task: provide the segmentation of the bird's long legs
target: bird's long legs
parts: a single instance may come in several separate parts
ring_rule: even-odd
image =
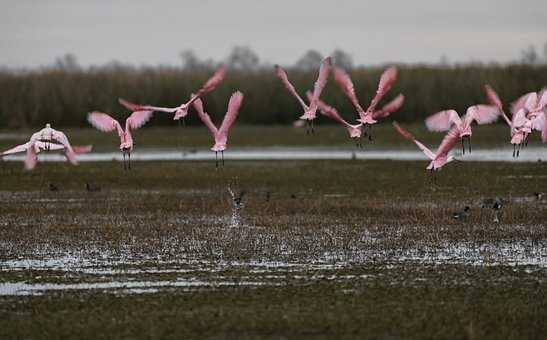
[[[372,125],[369,124],[368,127],[369,131],[368,136],[369,142],[374,142],[374,140],[372,130]]]
[[[215,155],[216,167],[218,170],[218,162],[219,164],[218,159],[218,153],[219,152],[215,151]]]
[[[222,149],[221,154],[222,162],[222,166],[224,166],[224,152]]]
[[[465,149],[464,138],[461,138],[462,154],[465,154]]]
[[[513,144],[513,156],[512,154],[513,158],[515,158],[516,152],[516,144]]]
[[[122,151],[123,157],[123,166],[124,170],[127,170],[126,165],[126,152],[124,151]]]
[[[469,153],[473,152],[472,151],[471,142],[471,137],[468,137],[468,141]]]
[[[132,153],[128,152],[128,168],[130,171],[131,167],[131,154]]]

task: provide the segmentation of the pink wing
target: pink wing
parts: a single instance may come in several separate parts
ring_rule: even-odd
[[[404,103],[405,98],[403,94],[399,94],[399,95],[385,105],[379,110],[374,112],[372,117],[376,120],[387,117],[392,113],[400,109]]]
[[[537,100],[537,94],[534,92],[530,92],[520,97],[515,101],[511,104],[511,112],[513,115],[515,114],[521,109],[526,107],[526,104],[530,97],[531,97],[535,96]]]
[[[320,67],[319,72],[318,78],[314,85],[314,89],[312,98],[310,101],[310,111],[315,112],[317,109],[317,102],[319,99],[320,95],[326,84],[332,63],[331,57],[326,57],[322,62]]]
[[[462,122],[457,112],[451,109],[452,110],[446,110],[438,112],[426,118],[425,123],[428,129],[428,130],[438,132],[448,131],[453,124],[460,126]]]
[[[92,145],[85,145],[81,146],[77,145],[76,146],[72,146],[73,150],[76,154],[82,154],[91,152],[93,147]]]
[[[456,125],[453,128],[449,130],[441,142],[436,152],[436,154],[435,159],[439,157],[445,156],[452,150],[459,140],[460,138],[459,133],[459,129]]]
[[[544,110],[547,106],[547,88],[544,88],[540,93],[538,97],[539,97],[537,110]]]
[[[31,144],[27,149],[26,157],[24,162],[25,168],[26,170],[30,170],[34,169],[37,163],[37,155],[34,146],[34,144]]]
[[[221,65],[216,71],[195,94],[196,97],[200,97],[212,91],[224,80],[226,72],[225,66]]]
[[[155,106],[145,105],[135,104],[124,99],[120,98],[118,100],[120,104],[128,109],[133,112],[138,111],[149,111],[147,110],[165,112],[169,113],[173,113],[176,109],[176,108],[157,107]]]
[[[126,120],[126,126],[129,126],[132,130],[137,129],[141,127],[148,122],[151,118],[153,114],[153,111],[134,111]]]
[[[52,134],[52,138],[64,146],[65,148],[70,149],[72,148],[67,137],[63,132],[56,130],[54,130]]]
[[[122,98],[118,98],[118,100],[119,104],[120,104],[132,112],[137,111],[143,110],[143,106],[128,101]]]
[[[229,102],[227,111],[224,118],[222,123],[219,129],[219,134],[228,135],[229,130],[235,121],[236,119],[243,100],[243,94],[239,91],[235,91],[232,95]]]
[[[16,146],[1,153],[1,157],[2,156],[19,153],[26,152],[29,147],[32,143],[31,142],[27,142],[27,143]]]
[[[359,112],[364,112],[363,108],[361,107],[355,92],[354,85],[350,77],[344,70],[337,66],[333,66],[333,73],[334,79],[338,84],[344,93],[349,99],[352,104],[357,110]]]
[[[530,120],[531,122],[531,127],[533,130],[542,131],[544,130],[545,126],[545,114],[544,112],[540,112],[542,113],[538,115],[534,118]]]
[[[432,151],[420,142],[417,140],[415,138],[412,134],[402,128],[398,123],[394,121],[393,123],[392,123],[397,132],[403,136],[405,138],[411,141],[417,145],[422,151],[426,156],[432,160],[434,160],[436,156],[435,155]]]
[[[374,98],[373,98],[369,107],[367,110],[369,112],[373,112],[381,99],[391,88],[397,77],[397,68],[393,66],[385,70],[382,75],[380,79],[376,94]]]
[[[511,121],[510,120],[503,110],[503,105],[498,95],[495,91],[491,86],[487,84],[484,88],[485,88],[485,91],[488,101],[491,105],[495,105],[499,109],[500,113],[506,122],[509,126],[511,125]]]
[[[495,105],[497,107],[501,110],[503,107],[503,105],[498,95],[495,91],[490,85],[486,84],[484,87],[486,95],[488,101],[491,105]]]
[[[524,108],[521,108],[517,113],[513,115],[512,120],[512,127],[513,129],[523,127],[526,122],[526,113]]]
[[[193,105],[197,112],[199,117],[201,120],[210,131],[213,136],[217,136],[218,130],[212,121],[210,117],[204,110],[202,100],[198,98],[193,103]]]
[[[120,136],[124,133],[118,121],[114,119],[106,113],[98,112],[92,112],[88,114],[88,120],[90,124],[99,130],[105,132],[110,132],[116,130]]]
[[[341,117],[337,110],[333,107],[320,100],[317,101],[319,111],[325,116],[330,118],[346,126],[350,126],[350,124]],[[306,94],[310,101],[312,97],[312,93],[308,90]]]
[[[303,100],[299,95],[294,87],[290,82],[287,75],[286,71],[278,65],[275,65],[276,74],[279,79],[283,82],[284,86],[288,89],[291,94],[293,94],[299,102],[304,110],[308,110],[308,107]]]
[[[468,108],[464,119],[469,125],[474,120],[480,125],[493,123],[497,120],[500,114],[500,111],[498,107],[491,105],[475,105]]]

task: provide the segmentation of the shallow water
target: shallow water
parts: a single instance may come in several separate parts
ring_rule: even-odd
[[[349,160],[353,159],[360,160],[374,160],[427,161],[426,156],[419,150],[400,149],[370,150],[315,148],[304,148],[277,147],[273,148],[251,148],[229,149],[224,154],[225,160]],[[512,148],[482,149],[476,149],[470,154],[453,153],[459,160],[466,161],[526,162],[547,161],[547,147],[528,147],[520,152],[520,157],[512,158]],[[158,149],[154,150],[136,150],[131,156],[131,161],[192,161],[215,160],[215,153],[205,149],[186,151],[167,149]],[[98,162],[119,161],[123,160],[121,152],[112,152],[98,153],[93,153],[77,155],[77,159],[82,162]],[[64,155],[58,154],[39,154],[39,160],[56,162],[65,161]],[[24,154],[5,157],[6,161],[24,161]]]
[[[485,244],[474,244],[470,242],[442,243],[438,246],[424,246],[401,249],[376,250],[373,246],[354,250],[324,253],[320,258],[297,261],[272,261],[264,259],[237,261],[192,258],[185,254],[180,254],[174,258],[162,259],[149,254],[132,252],[114,253],[100,249],[89,248],[85,251],[66,251],[56,252],[50,249],[45,252],[36,251],[31,257],[0,261],[0,278],[3,273],[15,277],[27,277],[25,273],[32,271],[33,277],[32,281],[16,280],[4,280],[0,285],[0,295],[38,295],[59,291],[100,291],[127,294],[153,293],[166,289],[196,289],[241,286],[277,286],[286,284],[287,280],[298,280],[302,282],[321,280],[351,281],[375,279],[369,275],[341,275],[338,270],[356,268],[372,263],[377,264],[378,268],[389,268],[393,266],[422,265],[436,266],[442,265],[505,266],[543,272],[547,269],[547,247],[540,242],[524,241]]]

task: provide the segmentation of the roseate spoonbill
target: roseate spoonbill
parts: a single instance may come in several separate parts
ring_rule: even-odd
[[[316,117],[316,112],[318,108],[317,102],[323,89],[326,84],[332,63],[331,57],[326,57],[321,63],[317,80],[315,83],[312,97],[309,101],[309,105],[303,100],[289,80],[286,72],[280,65],[275,65],[276,76],[279,78],[287,89],[299,102],[304,112],[299,118],[299,119],[307,122],[307,133],[314,133],[313,121]]]
[[[66,135],[61,131],[53,129],[48,122],[45,127],[31,136],[29,141],[32,142],[40,141],[45,143],[44,146],[46,151],[50,150],[49,149],[49,144],[53,141],[57,142],[64,146],[65,150],[65,154],[70,162],[76,162],[74,157],[74,153]]]
[[[243,100],[243,95],[240,91],[236,91],[231,96],[228,104],[228,108],[220,127],[221,128],[217,128],[212,121],[208,113],[204,111],[203,104],[200,99],[195,100],[193,104],[197,112],[199,117],[208,129],[213,137],[215,142],[211,149],[211,150],[215,152],[216,166],[218,169],[218,152],[221,152],[222,161],[222,165],[224,165],[224,151],[227,148],[228,134],[231,127],[237,118],[238,112]]]
[[[344,126],[348,132],[350,138],[356,140],[356,147],[363,148],[362,139],[362,129],[363,123],[361,122],[357,124],[351,124],[344,120],[335,108],[329,105],[322,100],[318,100],[318,106],[320,113],[338,122]],[[379,118],[383,118],[388,116],[393,112],[399,109],[402,105],[404,101],[404,96],[401,94],[394,99],[385,105],[379,110],[373,113],[373,117]],[[307,91],[307,95],[309,99],[311,96],[311,92]]]
[[[371,128],[373,124],[377,123],[377,119],[387,117],[389,114],[402,106],[404,100],[403,96],[399,96],[389,105],[393,108],[390,112],[379,110],[377,114],[375,115],[377,105],[383,97],[392,87],[397,77],[397,67],[389,67],[383,72],[380,78],[376,93],[369,105],[366,112],[360,104],[354,89],[354,85],[349,75],[341,68],[333,65],[333,73],[334,79],[356,109],[359,116],[358,121],[364,125],[364,129],[368,128],[368,133],[366,130],[364,135],[368,134],[370,142],[372,139],[372,132]]]
[[[119,122],[106,113],[98,112],[92,112],[88,114],[88,120],[90,124],[99,130],[105,132],[110,132],[116,130],[120,139],[120,149],[123,155],[124,170],[131,169],[130,157],[134,146],[134,142],[131,133],[131,129],[138,129],[148,122],[152,116],[153,111],[149,110],[145,110],[143,111],[135,111],[125,120],[125,131],[121,126]],[[126,155],[127,157],[127,165],[126,162]]]
[[[448,131],[453,126],[455,126],[459,134],[461,141],[463,154],[465,154],[465,149],[464,140],[468,140],[469,152],[471,152],[471,137],[472,133],[471,124],[474,121],[481,125],[493,123],[499,116],[500,112],[496,106],[490,105],[475,105],[468,108],[463,118],[460,118],[457,112],[451,109],[438,112],[426,118],[425,123],[427,127],[430,131],[443,132]]]
[[[498,108],[504,120],[510,128],[510,142],[513,146],[513,157],[519,157],[522,144],[526,142],[527,133],[530,133],[533,129],[541,131],[542,142],[547,142],[547,119],[545,119],[545,105],[547,105],[547,91],[543,91],[540,96],[540,100],[537,100],[537,95],[532,92],[524,95],[511,104],[511,109],[512,115],[511,120],[504,111],[502,103],[499,96],[491,86],[487,84],[484,87],[488,102]],[[528,116],[531,111],[533,113]]]
[[[436,152],[433,152],[419,141],[415,139],[415,137],[407,131],[402,128],[397,122],[393,122],[393,125],[398,133],[399,133],[405,138],[416,144],[431,161],[426,169],[429,170],[433,175],[433,172],[440,169],[448,163],[455,160],[453,156],[448,154],[455,146],[459,138],[459,131],[457,127],[454,127],[450,129],[443,139]]]
[[[174,113],[173,120],[179,120],[186,117],[191,104],[198,99],[214,90],[223,80],[225,77],[225,68],[222,64],[216,71],[203,85],[198,91],[191,95],[189,100],[179,106],[172,108],[152,106],[150,105],[141,105],[132,103],[119,97],[119,103],[128,109],[134,112],[137,111],[156,111],[170,113]]]
[[[50,142],[51,141],[45,142],[37,139],[14,147],[1,153],[0,157],[21,153],[26,153],[25,164],[25,170],[33,170],[37,163],[37,154],[44,151],[64,151],[67,161],[74,165],[79,165],[75,157],[76,154],[86,153],[91,151],[92,147],[91,145],[85,146],[70,146],[68,147],[64,145]],[[68,143],[68,139],[64,141]]]

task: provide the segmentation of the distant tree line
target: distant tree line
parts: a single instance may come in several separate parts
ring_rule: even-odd
[[[182,66],[136,67],[115,62],[98,67],[80,67],[75,56],[69,54],[57,59],[53,66],[25,71],[0,70],[0,128],[38,127],[49,121],[60,127],[73,126],[87,126],[86,117],[87,113],[94,110],[104,111],[121,118],[128,112],[117,103],[117,98],[122,97],[138,103],[172,106],[178,105],[203,83],[219,63],[212,60],[200,60],[191,50],[181,53]],[[547,85],[547,66],[537,54],[533,63],[530,58],[508,65],[474,63],[458,65],[450,65],[445,62],[434,65],[399,65],[399,78],[386,100],[390,99],[400,92],[405,93],[406,101],[401,111],[394,114],[398,121],[417,121],[438,110],[454,108],[463,113],[468,106],[485,102],[482,86],[488,82],[498,91],[503,101],[508,104],[526,91],[536,91]],[[230,93],[238,89],[245,93],[245,98],[238,121],[245,124],[288,124],[298,118],[301,110],[294,98],[288,93],[274,74],[273,65],[261,63],[259,57],[250,48],[238,46],[223,61],[229,69],[226,79],[218,89],[204,98],[206,110],[214,116],[224,114]],[[366,105],[375,92],[378,79],[383,67],[371,67],[355,66],[350,55],[338,49],[331,54],[335,63],[349,70],[361,101]],[[316,77],[317,67],[323,56],[315,50],[307,51],[293,66],[288,66],[290,78],[301,93],[311,88]],[[331,78],[321,98],[335,106],[346,117],[351,118],[354,110]],[[158,113],[151,124],[161,125],[173,124],[170,116]],[[191,115],[188,124],[197,124],[196,115]],[[331,122],[323,118],[322,122]]]

